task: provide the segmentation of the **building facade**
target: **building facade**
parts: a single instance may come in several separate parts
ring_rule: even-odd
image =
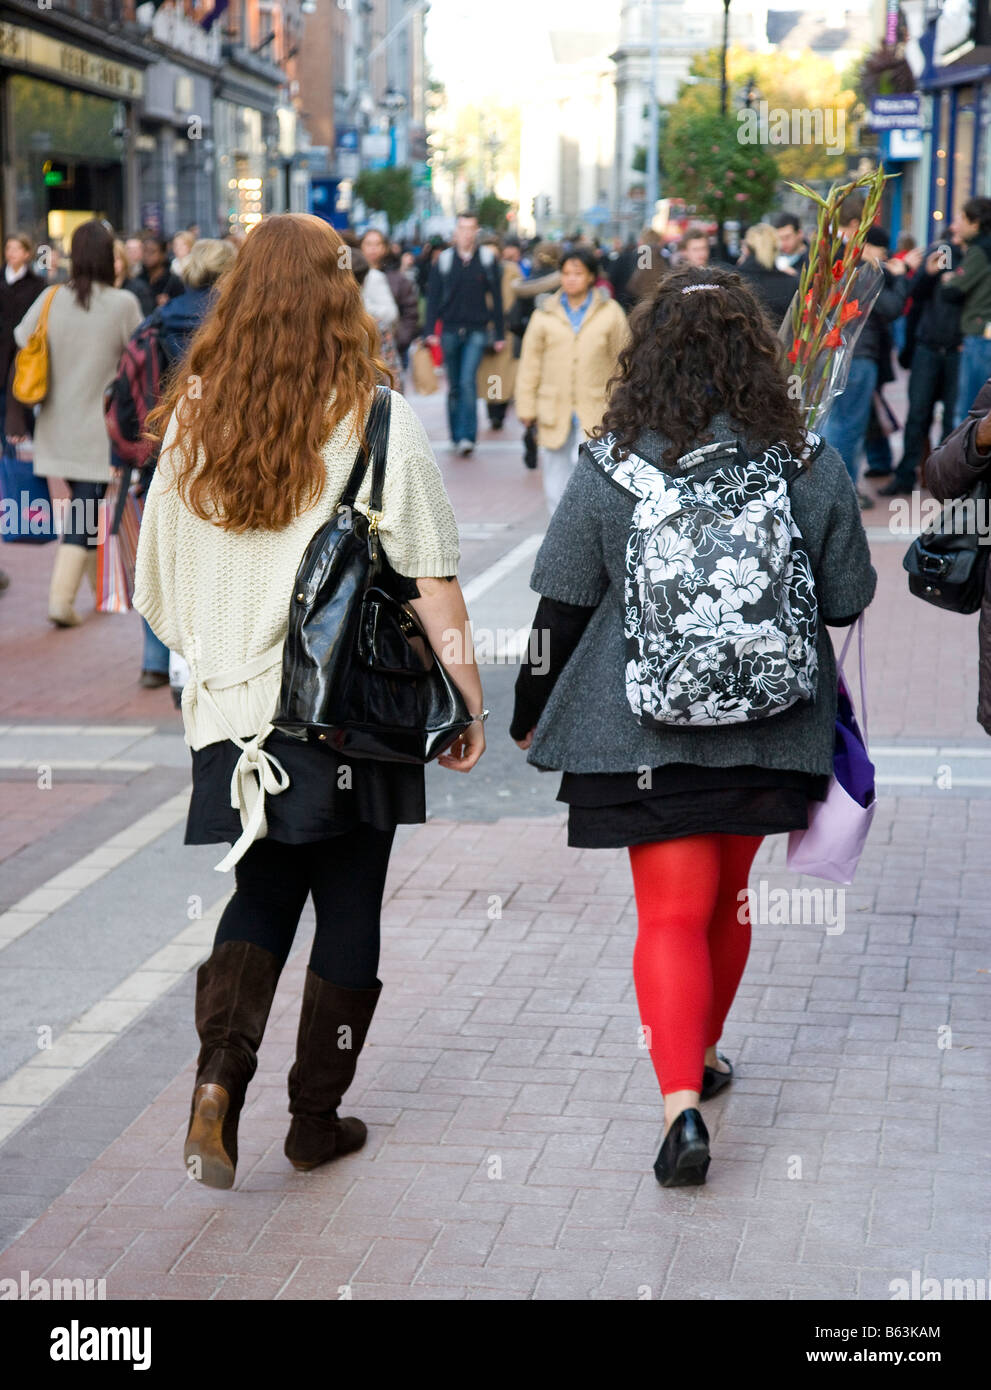
[[[39,241],[65,251],[78,223],[98,215],[126,234],[146,226],[167,236],[192,224],[205,236],[247,231],[266,213],[309,207],[307,163],[300,157],[295,70],[301,47],[305,0],[171,0],[159,6],[127,0],[52,0],[50,9],[25,0],[0,0],[0,122],[2,126],[0,209],[4,229],[23,228]]]
[[[26,0],[4,0],[0,5],[0,120],[2,139],[0,202],[4,235],[15,227],[27,231],[40,243],[65,248],[77,224],[98,215],[119,228],[135,224],[139,213],[135,142],[144,100],[150,56],[139,35],[131,0],[56,0],[44,11]]]
[[[352,185],[363,168],[410,167],[418,193],[413,222],[418,220],[429,196],[426,137],[426,65],[423,22],[430,5],[424,0],[370,0],[341,6],[334,0],[314,0],[305,20],[298,74],[299,108],[314,186],[314,210],[343,227],[362,209],[354,207]]]

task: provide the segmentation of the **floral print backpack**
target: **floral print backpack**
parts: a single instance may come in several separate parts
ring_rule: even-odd
[[[625,559],[626,694],[632,712],[642,726],[731,724],[769,717],[816,695],[818,607],[810,561],[791,511],[789,484],[823,449],[821,438],[807,431],[808,452],[798,460],[785,445],[775,445],[752,461],[738,443],[718,441],[683,455],[669,472],[631,452],[621,461],[614,456],[615,437],[609,434],[583,444],[593,462],[616,486],[636,499]]]

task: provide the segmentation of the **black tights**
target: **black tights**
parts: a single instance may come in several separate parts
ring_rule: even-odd
[[[235,868],[236,891],[221,917],[214,943],[215,947],[228,940],[247,940],[275,954],[283,965],[287,959],[307,896],[312,893],[316,915],[316,931],[309,962],[310,969],[319,977],[342,988],[362,989],[376,986],[380,946],[380,914],[387,869],[394,833],[363,825],[343,834],[309,844],[288,844],[264,838],[253,843]]]

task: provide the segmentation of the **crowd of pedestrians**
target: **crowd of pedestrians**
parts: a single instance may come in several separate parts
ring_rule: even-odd
[[[875,584],[857,490],[862,454],[894,493],[915,486],[940,402],[943,441],[930,460],[936,495],[957,496],[991,465],[991,200],[973,199],[959,212],[948,244],[919,249],[870,226],[863,251],[884,277],[823,438],[806,431],[778,334],[809,251],[791,214],[748,228],[735,267],[697,226],[667,245],[653,230],[606,249],[583,237],[529,244],[484,233],[472,211],[458,216],[451,244],[404,249],[374,229],[342,235],[309,214],[266,217],[245,241],[146,233],[119,243],[99,219],[75,228],[68,275],[53,286],[33,271],[30,239],[10,236],[0,294],[4,452],[32,440],[35,474],[65,480],[74,503],[55,554],[47,615],[58,628],[78,625],[74,602],[84,573],[94,580],[100,503],[113,473],[136,474],[143,512],[132,599],[145,624],[141,684],[164,684],[171,652],[187,663],[182,712],[193,768],[186,843],[226,844],[236,883],[197,981],[195,1016],[200,1046],[184,1154],[192,1177],[217,1188],[234,1184],[239,1120],[276,987],[308,895],[318,918],[301,1006],[285,1156],[305,1170],[361,1148],[366,1126],[338,1113],[379,1000],[380,908],[396,827],[425,820],[424,754],[394,752],[395,731],[433,739],[419,696],[393,708],[413,679],[443,682],[441,767],[466,774],[484,754],[487,715],[461,587],[457,521],[425,431],[401,387],[413,344],[437,353],[446,373],[449,442],[467,460],[478,442],[479,399],[497,430],[514,402],[528,468],[541,461],[550,522],[530,580],[539,596],[531,645],[542,663],[521,662],[509,734],[536,768],[559,771],[570,845],[628,850],[639,921],[632,968],[639,1012],[663,1100],[665,1126],[653,1170],[663,1187],[704,1183],[711,1158],[701,1104],[733,1081],[733,1067],[717,1048],[748,957],[751,923],[739,904],[763,836],[808,828],[810,809],[827,797],[833,761],[838,678],[828,626],[850,627],[872,600]],[[353,641],[366,682],[382,677],[352,723],[299,716],[298,700],[328,697],[319,674],[303,692],[297,655]],[[11,368],[46,313],[49,389],[33,412],[11,396]],[[895,467],[877,413],[896,347],[911,376],[903,458]],[[104,404],[132,400],[142,427],[131,438]],[[844,241],[860,228],[865,203],[850,197],[839,214]],[[693,515],[687,491],[701,475],[706,506]],[[314,578],[323,546],[344,558]],[[379,589],[355,582],[371,564]]]

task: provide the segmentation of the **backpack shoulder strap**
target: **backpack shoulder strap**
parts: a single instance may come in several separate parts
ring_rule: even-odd
[[[452,269],[454,253],[452,247],[447,247],[442,252],[437,263],[439,272],[444,276],[448,275]]]
[[[598,438],[586,440],[581,446],[580,450],[611,484],[627,496],[639,500],[656,496],[670,482],[655,465],[631,452],[623,460],[618,460],[614,453],[615,438],[611,433]]]

